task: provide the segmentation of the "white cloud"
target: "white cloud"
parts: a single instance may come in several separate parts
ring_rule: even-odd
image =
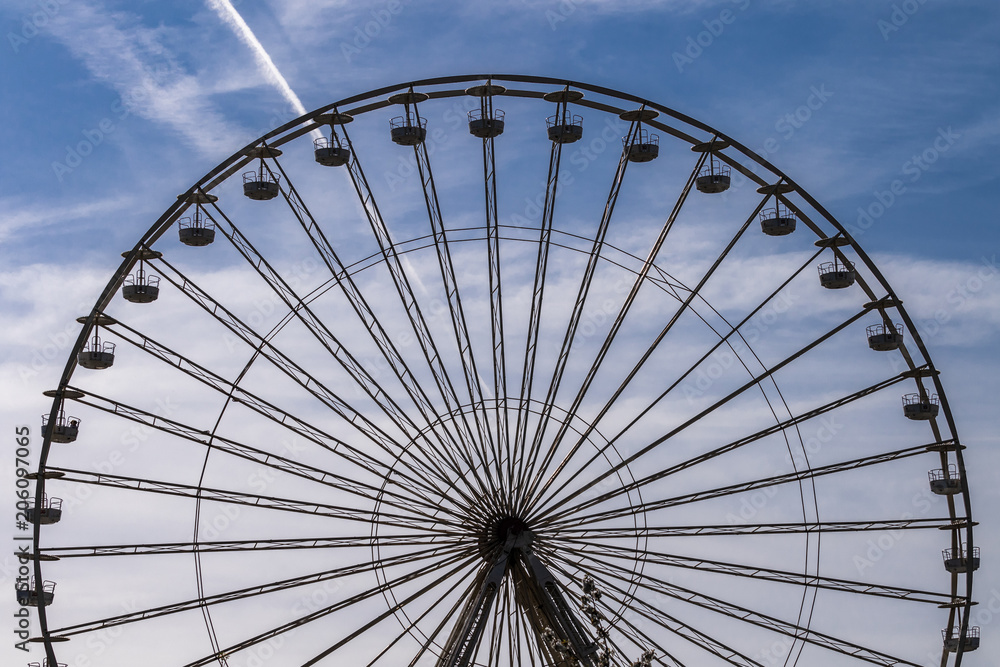
[[[1000,327],[1000,269],[996,253],[986,253],[976,262],[962,262],[919,259],[899,255],[877,256],[873,259],[897,292],[931,352],[938,346],[972,347],[987,344],[994,340]]]
[[[20,206],[18,201],[13,198],[0,199],[0,208],[5,212],[3,218],[0,218],[0,241],[4,241],[14,233],[24,229],[35,229],[71,223],[91,218],[99,218],[129,208],[133,202],[130,197],[123,198],[111,197],[77,204],[52,206],[45,203]]]
[[[113,87],[121,96],[111,110],[116,113],[130,112],[152,121],[165,124],[181,134],[188,143],[205,155],[226,155],[231,149],[229,137],[236,130],[214,106],[208,96],[209,90],[199,77],[186,72],[175,56],[165,45],[168,30],[164,28],[149,28],[141,25],[136,17],[122,12],[113,12],[95,3],[77,2],[65,6],[59,19],[51,22],[50,32],[67,47],[73,56],[81,60],[95,78]]]

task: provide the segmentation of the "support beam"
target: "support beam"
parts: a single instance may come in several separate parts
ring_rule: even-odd
[[[529,529],[511,529],[501,550],[482,567],[478,576],[480,582],[478,592],[465,607],[441,655],[437,667],[468,667],[475,663],[476,655],[485,630],[490,622],[489,616],[504,578],[511,574],[518,606],[527,619],[537,642],[540,653],[555,665],[597,667],[596,656],[599,648],[571,607],[555,577],[534,553],[532,547],[534,536]]]

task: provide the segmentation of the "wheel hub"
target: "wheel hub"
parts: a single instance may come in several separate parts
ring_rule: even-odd
[[[514,534],[519,534],[529,529],[528,524],[518,516],[505,514],[497,516],[487,521],[480,531],[479,542],[479,550],[485,559],[503,547],[509,535]]]

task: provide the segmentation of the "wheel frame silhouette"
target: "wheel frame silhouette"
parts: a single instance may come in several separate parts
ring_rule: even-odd
[[[332,578],[374,574],[377,583],[362,600],[385,599],[379,619],[396,618],[403,629],[385,650],[408,637],[422,645],[414,660],[463,665],[528,660],[551,664],[626,664],[645,650],[661,664],[682,664],[670,648],[691,645],[727,664],[760,664],[696,626],[656,609],[644,595],[666,595],[790,639],[784,664],[796,664],[804,649],[828,648],[857,663],[917,664],[810,626],[818,590],[937,603],[948,609],[941,659],[955,665],[979,643],[978,629],[971,626],[973,571],[979,565],[963,453],[943,386],[915,325],[886,279],[845,227],[787,175],[724,133],[660,104],[604,87],[546,77],[505,75],[467,75],[420,80],[376,89],[325,105],[258,138],[213,169],[173,203],[126,254],[83,324],[46,414],[34,498],[36,514],[49,508],[54,490],[72,483],[171,493],[195,501],[194,537],[190,543],[50,547],[44,544],[48,521],[33,521],[33,587],[18,599],[42,596],[59,606],[42,571],[47,560],[145,553],[185,553],[193,556],[200,597],[184,608],[202,613],[213,650],[188,665],[227,661],[279,634],[263,633],[229,646],[218,640],[214,626],[216,596],[206,590],[201,560],[215,550],[335,548],[338,538],[372,552],[366,568],[345,566]],[[818,265],[822,287],[860,289],[867,300],[858,312],[775,364],[761,362],[746,386],[760,390],[785,365],[816,350],[844,328],[870,314],[868,341],[874,351],[901,350],[906,368],[884,382],[803,413],[789,411],[770,433],[795,430],[798,424],[903,381],[916,384],[900,415],[930,423],[933,442],[822,467],[803,470],[704,491],[704,497],[724,497],[796,483],[801,506],[816,502],[816,478],[929,453],[941,468],[931,473],[931,490],[949,500],[947,517],[825,522],[804,508],[802,521],[754,525],[651,525],[649,515],[682,500],[642,495],[650,485],[695,463],[648,472],[650,458],[669,433],[638,452],[620,452],[598,426],[634,376],[630,374],[595,419],[580,412],[604,360],[617,351],[615,335],[639,294],[656,289],[679,306],[673,318],[664,315],[665,333],[687,311],[728,321],[704,297],[703,288],[747,229],[757,220],[770,237],[813,232],[818,250],[789,280],[822,255],[833,261]],[[332,536],[324,543],[261,535],[251,547],[199,539],[202,506],[214,502],[275,508],[289,499],[211,487],[202,475],[194,485],[61,468],[55,448],[86,436],[86,423],[65,421],[71,402],[73,411],[95,410],[191,441],[207,438],[206,460],[223,452],[323,483],[335,479],[339,491],[371,502],[365,509],[299,501],[294,510],[370,524],[370,538]],[[243,331],[244,340],[256,347],[239,377],[226,380],[107,313],[123,287],[136,303],[151,303],[165,287],[183,293],[231,332],[240,333],[240,319],[165,257],[178,250],[165,236],[176,226],[186,246],[227,240],[289,309],[279,324],[268,332]],[[272,344],[292,322],[306,327],[409,440],[387,435],[391,429],[311,379],[303,384],[347,422],[356,421],[389,462],[317,429],[239,387],[245,373],[264,358],[292,377],[310,378],[309,370]],[[819,572],[820,536],[931,528],[949,530],[949,590],[945,593],[826,577]],[[115,345],[101,335],[124,341],[229,396],[210,431],[146,412],[73,383],[79,366],[114,374]],[[495,142],[511,119],[492,105],[506,99],[547,106],[550,158],[539,224],[500,224]],[[729,189],[733,174],[755,187],[762,200],[696,286],[688,287],[658,261],[664,241],[695,190],[710,198]],[[660,156],[655,131],[690,149],[695,165],[646,257],[617,247],[606,239],[626,172]],[[425,108],[456,99],[473,99],[468,130],[481,141],[486,224],[447,227],[427,145],[434,137]],[[588,136],[579,111],[620,120],[629,126],[598,230],[589,234],[557,228],[562,149]],[[279,158],[300,139],[318,132],[333,133],[315,142],[315,161],[347,172],[380,251],[344,263]],[[383,214],[348,131],[350,121],[402,106],[403,115],[390,118],[391,141],[412,149],[430,229],[403,237]],[[283,199],[332,277],[304,296],[224,212],[218,193],[243,173],[244,195],[257,200]],[[369,472],[382,470],[381,486],[216,434],[232,405],[251,406],[258,415],[278,416]],[[808,555],[800,573],[658,552],[662,540],[697,535],[801,535]],[[798,618],[792,623],[656,578],[645,569],[670,566],[800,587]],[[628,297],[612,309],[617,317],[571,406],[559,400],[560,383],[577,348],[590,292],[606,265],[635,278]],[[587,261],[569,320],[552,340],[560,346],[551,378],[536,370],[546,302],[549,253],[554,250]],[[343,293],[398,383],[391,392],[337,339],[337,326],[310,310],[336,288]],[[513,329],[501,255],[518,245],[536,252],[534,273],[514,286],[532,289],[526,332]],[[116,616],[57,629],[39,604],[39,637],[51,665],[66,638],[123,624]],[[386,273],[403,310],[384,323],[358,283],[372,270]],[[426,256],[446,297],[437,312],[448,326],[434,329],[426,300],[412,284],[413,262]],[[485,250],[486,290],[468,288],[454,258],[461,243]],[[742,327],[781,290],[780,286],[684,372],[687,378],[717,349],[731,348]],[[455,599],[451,571],[415,594],[406,584],[460,562],[465,593]],[[350,633],[302,664],[312,664],[356,646]],[[400,352],[391,334],[408,330],[420,351]],[[282,632],[297,630],[331,612],[329,606],[290,623]],[[601,466],[586,485],[558,495],[592,465]],[[698,465],[743,446],[732,443],[696,457]],[[489,326],[477,329],[467,312],[490,312]],[[450,623],[425,621],[448,603]],[[403,528],[427,534],[425,541],[392,533]],[[568,456],[557,462],[566,437],[577,439]],[[577,473],[578,451],[596,452]],[[576,591],[582,576],[593,577],[590,592]],[[600,492],[575,505],[570,503],[603,482]],[[391,574],[426,559],[435,566]],[[510,367],[514,349],[525,352],[519,369]],[[425,613],[413,604],[439,594]],[[161,271],[159,284],[147,277],[147,265]],[[659,634],[642,630],[651,621]]]

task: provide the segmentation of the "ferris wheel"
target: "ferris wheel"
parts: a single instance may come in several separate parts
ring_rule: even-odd
[[[374,90],[328,104],[253,141],[182,193],[127,252],[89,313],[42,422],[44,442],[26,519],[33,523],[32,578],[16,590],[19,603],[37,608],[37,637],[49,666],[85,653],[107,665],[266,665],[744,665],[958,665],[981,641],[973,620],[973,573],[979,565],[962,449],[937,371],[896,291],[845,228],[791,178],[727,135],[668,107],[608,88],[544,77],[470,75],[423,80]]]

